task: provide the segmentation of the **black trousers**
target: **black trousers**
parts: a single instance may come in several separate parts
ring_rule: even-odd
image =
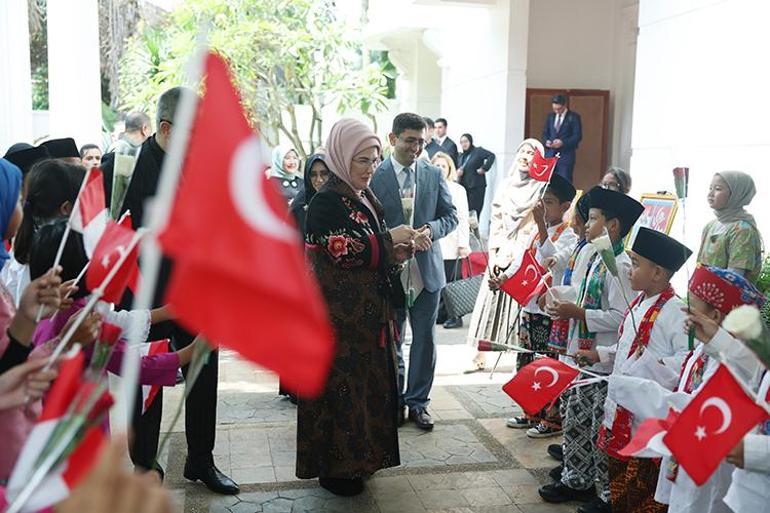
[[[188,449],[188,459],[191,465],[201,467],[214,463],[212,453],[215,441],[218,373],[218,351],[213,351],[201,372],[185,403],[185,431]],[[158,448],[163,399],[161,388],[150,408],[141,416],[141,390],[138,391],[132,419],[133,436],[129,451],[132,462],[135,466],[146,469],[153,467]],[[194,336],[173,322],[165,322],[152,327],[150,334],[150,340],[170,338],[174,349],[179,350],[193,342]],[[189,368],[183,367],[185,378]]]
[[[476,211],[477,217],[480,217],[484,202],[486,187],[478,187],[470,189],[466,189],[466,193],[468,201],[469,211]]]

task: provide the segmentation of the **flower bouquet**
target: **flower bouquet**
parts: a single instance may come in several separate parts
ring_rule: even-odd
[[[126,193],[134,172],[139,153],[141,147],[136,147],[126,144],[119,144],[115,150],[111,200],[110,207],[110,217],[115,220],[118,219]]]
[[[750,349],[754,352],[766,368],[770,368],[770,331],[767,326],[768,318],[770,315],[770,302],[763,307],[762,313],[754,305],[744,305],[735,309],[728,314],[723,322],[723,328],[739,339]]]

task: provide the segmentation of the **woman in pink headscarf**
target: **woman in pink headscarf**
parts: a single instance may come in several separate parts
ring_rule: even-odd
[[[369,183],[380,160],[381,142],[364,123],[344,118],[333,126],[327,142],[326,163],[333,175],[314,196],[308,207],[306,222],[306,246],[310,263],[322,290],[337,337],[336,354],[325,390],[318,399],[298,402],[297,477],[306,479],[318,477],[321,486],[338,495],[355,495],[363,491],[363,480],[378,470],[400,464],[397,435],[399,394],[397,390],[395,308],[399,299],[394,292],[395,276],[400,264],[413,253],[415,232],[411,227],[401,226],[388,230],[385,225],[382,207],[369,188]]]

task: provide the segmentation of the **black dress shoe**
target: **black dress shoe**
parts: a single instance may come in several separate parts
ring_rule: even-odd
[[[556,482],[560,482],[562,473],[564,467],[563,465],[559,465],[549,471],[549,477],[550,477]]]
[[[409,409],[409,419],[415,422],[416,426],[420,429],[428,431],[433,430],[434,424],[430,415],[426,409],[414,410]]]
[[[591,502],[582,505],[577,508],[577,513],[611,513],[611,506],[598,497]]]
[[[200,481],[208,487],[213,492],[225,495],[234,495],[240,492],[239,486],[230,478],[221,472],[213,463],[196,468],[188,461],[185,465],[183,476],[190,481]]]
[[[463,327],[463,322],[462,318],[451,318],[446,321],[443,325],[445,329],[454,329]]]
[[[335,495],[348,497],[357,495],[363,492],[364,486],[362,478],[349,479],[335,478],[319,478],[319,482],[320,486],[326,489]]]
[[[404,407],[400,406],[398,410],[398,416],[397,425],[398,427],[402,427],[406,422],[407,415],[407,411],[406,407]]]
[[[553,458],[558,461],[562,462],[564,460],[563,449],[562,444],[550,444],[547,448],[547,453]]]
[[[559,482],[542,486],[538,491],[540,495],[546,502],[555,503],[560,503],[570,501],[577,501],[586,502],[590,501],[596,497],[595,489],[593,487],[587,490],[577,490],[569,487]]]

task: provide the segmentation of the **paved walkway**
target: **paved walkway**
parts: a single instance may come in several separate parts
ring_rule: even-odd
[[[510,377],[514,362],[512,355],[504,355],[492,380],[489,373],[462,374],[472,356],[471,349],[464,344],[465,330],[448,331],[439,327],[439,352],[436,379],[430,409],[436,423],[434,432],[423,432],[408,424],[399,430],[402,466],[377,473],[368,483],[363,494],[352,499],[336,497],[319,487],[316,480],[299,480],[294,477],[296,409],[289,401],[277,396],[277,377],[242,361],[225,350],[220,359],[218,426],[215,459],[218,467],[240,483],[242,493],[234,498],[211,494],[201,485],[188,482],[181,478],[186,450],[182,424],[177,427],[162,458],[167,474],[166,486],[172,489],[181,508],[188,513],[258,513],[340,512],[361,513],[530,513],[575,511],[575,504],[556,506],[543,503],[537,493],[538,486],[547,480],[546,471],[557,464],[546,455],[545,448],[553,439],[539,441],[528,439],[522,430],[513,430],[505,427],[505,418],[520,411],[499,387]],[[165,395],[164,430],[168,429],[170,417],[181,396],[182,388],[177,387]]]

